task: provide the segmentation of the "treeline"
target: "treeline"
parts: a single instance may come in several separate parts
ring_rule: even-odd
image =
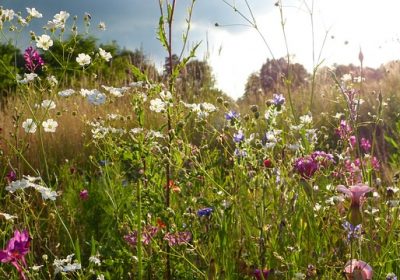
[[[139,69],[143,73],[153,82],[161,82],[166,79],[169,65],[166,58],[165,68],[160,71],[146,55],[143,49],[130,50],[119,46],[116,41],[106,44],[99,44],[97,39],[93,37],[74,36],[63,42],[55,41],[49,52],[40,53],[45,63],[43,67],[37,71],[38,76],[54,75],[60,83],[60,87],[87,87],[99,84],[103,85],[122,86],[136,81],[135,69]],[[178,93],[183,100],[190,102],[209,100],[221,96],[230,99],[215,87],[215,80],[210,66],[207,61],[192,59],[181,69],[176,87]],[[0,97],[6,97],[12,95],[17,85],[17,76],[26,73],[23,51],[8,43],[0,45],[0,63],[4,67],[0,67]],[[88,54],[95,59],[95,51],[100,48],[112,54],[112,58],[109,62],[99,59],[94,62],[83,72],[74,59],[81,53]],[[178,56],[174,55],[174,63],[179,63]]]

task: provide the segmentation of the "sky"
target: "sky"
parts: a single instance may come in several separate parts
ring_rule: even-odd
[[[262,65],[267,59],[284,57],[288,52],[295,62],[302,63],[310,72],[319,62],[324,66],[353,63],[359,65],[358,56],[361,49],[364,54],[364,66],[377,67],[391,60],[397,60],[400,56],[400,18],[398,14],[400,7],[400,1],[396,0],[282,0],[282,10],[275,5],[276,1],[264,0],[247,0],[248,6],[244,0],[197,0],[194,7],[187,49],[199,42],[200,46],[196,53],[199,60],[207,59],[212,68],[218,87],[235,99],[242,95],[247,78],[251,73],[259,71]],[[119,46],[132,50],[141,48],[160,70],[167,54],[155,37],[160,13],[158,0],[71,0],[67,1],[45,0],[2,0],[0,5],[26,14],[26,7],[35,7],[44,17],[35,21],[27,30],[33,30],[39,35],[42,27],[57,13],[63,10],[82,18],[85,12],[91,13],[92,19],[91,34],[97,37],[101,42],[109,43],[115,39]],[[180,53],[182,45],[182,35],[185,30],[185,21],[191,0],[178,0],[173,32],[173,48],[175,53]],[[108,30],[100,31],[95,28],[100,21],[105,22]],[[252,28],[246,20],[253,22],[253,16],[258,29]],[[224,2],[236,7],[236,11]]]

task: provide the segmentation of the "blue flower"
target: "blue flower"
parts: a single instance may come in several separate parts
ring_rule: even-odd
[[[197,211],[197,215],[200,217],[207,216],[207,217],[210,216],[213,211],[213,208],[207,207],[202,209],[201,209]]]
[[[272,103],[276,106],[280,106],[284,104],[285,100],[285,99],[282,94],[273,94],[273,99]]]
[[[233,138],[234,142],[239,143],[243,141],[245,137],[242,131],[243,130],[239,130],[238,132],[233,135]]]
[[[354,239],[358,239],[361,236],[362,232],[362,225],[360,224],[355,226],[350,223],[347,221],[345,221],[342,226],[347,232],[347,240],[349,241]]]
[[[233,119],[234,119],[238,118],[239,114],[234,111],[230,110],[232,111],[230,111],[227,113],[225,113],[225,119],[229,121]]]

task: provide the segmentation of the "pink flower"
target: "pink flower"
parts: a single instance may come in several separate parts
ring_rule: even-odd
[[[85,190],[80,191],[79,195],[82,201],[83,199],[84,201],[89,199],[89,193],[87,189],[83,189]]]
[[[371,280],[373,275],[373,271],[371,266],[365,262],[360,260],[353,259],[346,264],[344,271],[346,275],[346,279],[351,280]]]
[[[371,188],[367,185],[361,183],[348,187],[347,189],[344,185],[337,185],[337,190],[343,193],[347,196],[351,198],[351,207],[357,207],[359,208],[362,204],[365,194],[372,191],[372,188]]]
[[[5,249],[0,251],[0,261],[3,263],[11,263],[18,271],[20,275],[20,279],[27,279],[25,275],[21,266],[27,266],[25,258],[25,255],[29,252],[29,248],[31,239],[26,229],[22,232],[16,230],[13,237],[9,240]]]

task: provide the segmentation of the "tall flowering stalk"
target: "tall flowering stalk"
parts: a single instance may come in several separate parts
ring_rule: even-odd
[[[25,255],[29,253],[30,243],[31,239],[27,230],[20,232],[19,230],[15,230],[14,235],[8,242],[6,248],[0,251],[0,262],[5,263],[11,263],[17,270],[20,276],[20,279],[27,279],[23,271],[23,267],[28,267],[25,259]]]

